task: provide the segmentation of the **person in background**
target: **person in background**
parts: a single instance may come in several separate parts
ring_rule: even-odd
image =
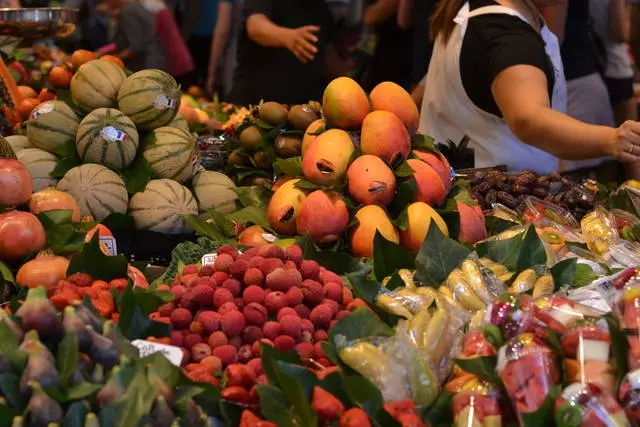
[[[331,44],[335,37],[334,22],[325,0],[245,0],[243,15],[245,19],[238,46],[238,63],[234,75],[233,85],[228,101],[237,105],[257,105],[261,99],[289,104],[299,104],[321,99],[324,73],[334,76],[342,74],[341,63]]]
[[[20,0],[0,0],[0,8],[21,8]]]
[[[219,79],[222,90],[222,98],[226,100],[232,88],[233,82],[233,75],[237,64],[238,44],[242,29],[242,11],[245,0],[236,0],[233,2],[232,15],[232,22],[229,40],[227,44],[227,48],[224,57],[222,68],[218,71],[221,75],[220,79],[214,78],[213,86],[217,85]]]
[[[221,88],[223,84],[222,79],[216,79],[230,56],[225,54],[230,47],[229,42],[233,26],[234,14],[234,1],[220,1],[218,5],[217,17],[210,48],[209,61],[207,69],[207,75],[205,87],[206,93],[211,95]],[[234,47],[234,55],[236,53]]]
[[[631,17],[630,32],[629,41],[633,57],[635,61],[636,66],[636,70],[640,70],[640,0],[629,0],[631,8]]]

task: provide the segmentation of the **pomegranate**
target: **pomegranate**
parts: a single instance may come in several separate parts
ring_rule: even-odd
[[[80,208],[76,201],[68,194],[53,188],[48,188],[33,194],[29,201],[29,209],[32,213],[37,214],[47,211],[54,210],[73,210],[72,220],[77,222],[80,221]]]
[[[37,217],[30,213],[18,211],[12,211],[0,215],[0,259],[8,261],[19,261],[29,254],[43,249],[46,242],[46,237],[44,229]]]
[[[25,166],[17,160],[5,159],[0,159],[0,190],[0,207],[6,207],[11,208],[26,203],[31,195],[33,187],[31,176]]]
[[[57,285],[59,281],[65,279],[69,264],[69,260],[63,257],[54,255],[51,251],[42,251],[33,259],[23,265],[19,270],[16,277],[17,283],[21,286],[26,286],[30,288],[34,288],[40,286],[44,286],[48,291],[53,289]]]

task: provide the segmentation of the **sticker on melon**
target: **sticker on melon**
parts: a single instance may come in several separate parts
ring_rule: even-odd
[[[142,153],[152,169],[156,177],[170,179],[183,183],[192,178],[195,169],[194,167],[193,158],[196,154],[196,143],[194,138],[190,133],[178,128],[166,126],[155,129],[146,135],[142,145]]]
[[[69,141],[75,140],[79,124],[79,118],[75,113],[66,103],[56,100],[43,102],[35,108],[31,114],[31,118],[27,123],[27,137],[30,142],[38,148],[54,154],[63,154]]]

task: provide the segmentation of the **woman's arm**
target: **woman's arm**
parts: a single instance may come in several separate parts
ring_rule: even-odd
[[[397,15],[397,22],[399,27],[403,29],[408,29],[413,25],[412,12],[413,12],[414,0],[399,0],[399,3]]]
[[[640,2],[636,1],[631,4],[632,10],[631,9],[630,41],[631,49],[635,60],[636,65],[640,70]]]
[[[222,56],[226,50],[232,23],[232,16],[233,6],[231,2],[225,1],[221,1],[218,6],[218,12],[216,24],[212,40],[210,59],[208,70],[208,75],[206,85],[206,89],[209,94],[212,94],[214,90],[216,74],[217,69]]]
[[[378,0],[376,3],[368,7],[365,11],[363,21],[365,25],[376,25],[385,21],[390,18],[396,13],[400,0]]]
[[[588,125],[550,108],[546,76],[540,69],[527,65],[517,65],[505,69],[496,76],[491,87],[494,98],[502,113],[507,124],[517,138],[530,145],[552,154],[562,160],[579,160],[609,156],[613,156],[624,163],[640,160],[640,124],[636,122],[627,122],[618,129],[601,126]]]
[[[271,21],[265,14],[257,13],[249,16],[247,20],[246,28],[249,38],[259,45],[267,47],[286,48],[292,52],[301,62],[305,63],[314,59],[318,49],[314,44],[319,41],[315,33],[320,32],[320,27],[309,25],[293,29],[280,26]]]
[[[569,0],[567,0],[558,5],[553,7],[545,8],[542,13],[545,20],[549,28],[557,37],[561,45],[564,40],[566,22],[568,7]]]
[[[8,7],[11,8],[21,8],[21,5],[20,0],[9,0],[8,3]]]
[[[629,41],[630,33],[630,10],[625,0],[611,0],[611,21],[610,23],[612,35],[615,41],[621,43],[625,43]]]

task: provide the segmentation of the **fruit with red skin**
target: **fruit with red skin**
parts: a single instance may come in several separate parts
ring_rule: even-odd
[[[245,388],[238,386],[233,386],[227,387],[221,390],[221,395],[222,399],[233,402],[243,404],[248,404],[250,400],[249,392]]]
[[[287,352],[291,351],[295,348],[296,344],[295,339],[289,336],[283,335],[279,335],[274,340],[274,345],[277,350],[281,352]]]
[[[185,275],[184,274],[180,280],[182,285],[183,285],[188,288],[192,288],[195,284],[200,278],[199,277],[196,273],[193,274]]]
[[[332,300],[338,303],[341,303],[343,298],[343,287],[341,284],[334,282],[330,282],[325,284],[323,288],[325,298]]]
[[[192,315],[190,311],[186,309],[182,308],[177,308],[172,312],[170,317],[171,319],[172,326],[177,329],[184,329],[188,328],[192,321]]]
[[[191,350],[192,360],[196,363],[200,362],[207,357],[211,356],[211,348],[205,343],[201,342],[193,346]]]
[[[259,286],[255,285],[250,285],[244,290],[243,295],[243,299],[245,304],[254,303],[264,304],[264,300],[267,292]]]
[[[202,285],[210,287],[212,286],[209,277],[200,277],[195,281],[194,286],[195,287],[200,286]]]
[[[342,290],[342,303],[344,306],[348,306],[353,300],[353,294],[351,290],[349,288],[343,287]]]
[[[322,304],[315,307],[311,312],[309,318],[314,324],[316,328],[321,328],[323,329],[327,327],[332,318],[333,314],[331,307],[325,304]]]
[[[274,345],[272,341],[268,339],[264,338],[260,340],[255,342],[252,346],[252,352],[257,356],[261,354],[261,345],[267,345],[271,347],[275,346]]]
[[[284,307],[278,312],[277,316],[277,320],[280,322],[282,317],[286,315],[293,315],[297,317],[298,317],[297,314],[293,308],[289,307]]]
[[[328,422],[339,418],[344,413],[345,408],[341,401],[332,394],[322,388],[315,386],[313,390],[311,405],[313,411],[317,414],[320,421],[323,422]]]
[[[255,384],[255,378],[252,374],[250,370],[243,364],[238,363],[234,363],[226,367],[223,374],[226,379],[226,387],[239,386],[247,389],[251,387]]]
[[[285,262],[283,266],[283,269],[288,270],[293,270],[298,271],[298,267],[295,263],[295,262],[287,260]]]
[[[336,321],[341,319],[350,314],[350,312],[345,310],[342,310],[337,313],[334,318]]]
[[[224,332],[220,331],[217,331],[212,333],[209,337],[208,342],[209,346],[213,349],[228,344],[228,339]]]
[[[238,356],[238,361],[241,363],[246,363],[254,357],[251,347],[251,345],[247,344],[243,344],[238,350],[237,354]]]
[[[171,292],[172,292],[176,300],[178,300],[187,292],[187,288],[184,286],[180,285],[176,285],[171,288]]]
[[[216,312],[208,310],[209,311],[203,311],[198,314],[197,319],[202,325],[205,333],[209,335],[216,331],[220,330],[221,315]]]
[[[322,305],[326,305],[331,309],[332,317],[336,315],[340,309],[341,308],[339,304],[333,300],[325,298],[322,302]]]
[[[326,358],[326,355],[322,347],[322,343],[320,342],[316,342],[314,345],[314,358],[319,359]]]
[[[286,249],[286,254],[287,260],[293,261],[295,264],[299,266],[303,260],[303,252],[301,248],[297,245],[293,245],[287,248]]]
[[[308,319],[311,311],[307,306],[303,304],[300,304],[296,306],[295,305],[294,310],[295,310],[297,315],[302,319]]]
[[[245,305],[244,301],[242,297],[235,297],[233,303],[234,301],[234,303],[240,312],[241,311],[244,309]]]
[[[209,277],[213,275],[215,271],[213,266],[211,265],[208,265],[201,267],[198,273],[199,276],[202,277]]]
[[[183,276],[193,274],[197,274],[199,270],[197,266],[194,264],[188,264],[183,268],[182,273]]]
[[[184,366],[190,363],[191,359],[191,356],[189,351],[184,348],[181,348],[183,355],[181,362],[181,366]]]
[[[218,255],[214,263],[214,267],[218,272],[222,272],[229,273],[230,266],[235,262],[233,257],[228,254],[224,253],[219,255]]]
[[[189,328],[189,332],[192,333],[196,334],[201,335],[204,333],[204,328],[200,322],[196,320],[195,320],[190,324]]]
[[[178,347],[182,347],[184,341],[184,337],[183,334],[177,331],[171,331],[170,345]]]
[[[313,335],[311,332],[303,330],[300,337],[297,341],[299,343],[312,343],[313,341]]]
[[[190,351],[191,351],[194,346],[202,342],[202,338],[199,334],[195,334],[191,333],[187,335],[186,335],[183,342],[183,347]]]
[[[265,276],[267,275],[277,268],[282,268],[283,266],[283,261],[277,258],[264,258],[260,263],[258,267],[262,272]]]
[[[221,327],[223,332],[229,337],[235,337],[241,334],[244,329],[246,325],[246,321],[244,315],[238,311],[231,311],[222,315],[221,322]]]
[[[265,282],[268,288],[274,291],[286,292],[292,287],[301,285],[302,277],[299,271],[295,270],[286,270],[283,268],[276,268],[266,276]]]
[[[323,269],[321,269],[319,275],[320,280],[318,281],[324,285],[328,284],[329,283],[336,283],[340,285],[343,285],[343,281],[341,277],[335,273],[329,270]]]
[[[243,279],[246,286],[258,285],[262,284],[264,280],[264,276],[262,272],[259,268],[249,268],[245,274]]]
[[[242,287],[242,285],[240,281],[236,279],[227,279],[222,283],[221,287],[230,291],[234,297],[237,297],[241,295]]]
[[[214,291],[212,287],[208,285],[197,285],[193,287],[189,293],[190,299],[197,307],[210,307],[213,303]]]
[[[283,308],[287,306],[286,295],[282,292],[277,291],[273,292],[270,292],[266,295],[265,300],[265,306],[270,315],[275,315]]]
[[[262,366],[262,362],[261,358],[257,357],[252,359],[246,364],[247,369],[250,370],[255,378],[259,377],[259,376],[264,374],[264,371]]]
[[[227,273],[220,271],[216,271],[211,277],[211,281],[212,281],[214,286],[218,286],[222,285],[223,282],[229,278],[229,276]]]
[[[236,306],[234,302],[227,302],[218,308],[218,313],[222,316],[226,313],[230,312],[231,311],[239,311],[238,307]]]
[[[300,287],[303,293],[305,303],[310,306],[314,306],[321,303],[324,298],[324,294],[322,285],[318,282],[313,280],[308,279],[303,281]]]
[[[369,309],[369,307],[365,301],[361,299],[357,298],[347,305],[347,310],[349,311],[353,311],[360,307]]]
[[[245,328],[242,334],[242,340],[244,344],[252,344],[256,341],[258,341],[264,337],[263,332],[261,326],[250,325]]]
[[[312,322],[308,319],[302,319],[301,322],[302,327],[302,331],[305,332],[305,331],[310,333],[313,334],[315,330],[315,328]]]
[[[290,307],[294,307],[299,304],[302,304],[304,297],[302,290],[298,287],[292,287],[286,292],[287,304]]]
[[[232,246],[226,245],[218,248],[216,252],[217,255],[226,254],[230,255],[231,257],[235,259],[239,253],[238,249]]]
[[[242,345],[242,340],[241,336],[234,336],[236,337],[229,338],[229,344],[235,347],[237,352]]]
[[[282,330],[279,322],[272,321],[268,321],[264,324],[263,329],[263,331],[264,337],[268,339],[273,341],[277,337],[280,335]]]
[[[246,272],[249,268],[249,261],[242,259],[237,259],[230,265],[229,270],[230,274],[235,278],[241,280],[244,276]]]
[[[228,365],[237,362],[237,352],[235,347],[231,345],[227,344],[212,349],[212,356],[216,356],[221,360],[223,365]]]
[[[205,358],[200,362],[200,363],[208,368],[210,372],[214,375],[219,375],[222,371],[222,362],[219,357],[213,356],[209,356]]]
[[[303,279],[318,280],[319,276],[320,269],[319,265],[316,261],[310,260],[303,260],[300,264],[300,271],[302,275]]]
[[[169,317],[171,316],[171,312],[174,310],[175,306],[172,301],[163,305],[158,308],[158,313],[163,317]]]
[[[297,339],[301,336],[302,332],[302,322],[300,318],[295,314],[293,315],[284,315],[280,322],[283,334],[291,337]]]
[[[84,287],[92,286],[93,280],[88,274],[84,273],[76,273],[67,277],[67,281],[68,281],[77,286]]]
[[[340,418],[339,427],[370,427],[372,426],[368,416],[366,412],[360,408],[355,407],[346,411]]]
[[[273,244],[268,244],[270,245],[265,245],[259,248],[258,249],[257,255],[267,258],[278,258],[282,260],[286,260],[286,255],[285,250]]]
[[[242,310],[248,324],[262,326],[267,321],[268,317],[267,311],[265,307],[257,303],[250,303]]]
[[[221,288],[217,288],[214,292],[213,302],[215,307],[217,308],[221,307],[224,303],[229,302],[233,302],[234,298],[233,294],[227,289]]]
[[[301,358],[305,359],[314,357],[313,356],[314,350],[313,344],[307,342],[303,342],[296,345],[296,350]]]

